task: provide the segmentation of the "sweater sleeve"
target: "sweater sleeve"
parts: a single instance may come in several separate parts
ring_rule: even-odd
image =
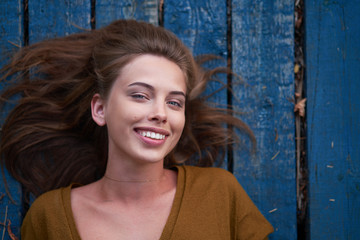
[[[233,175],[229,178],[234,178],[230,182],[230,187],[233,188],[234,195],[233,202],[234,213],[236,214],[235,218],[236,228],[235,233],[236,239],[241,240],[245,239],[252,240],[261,240],[268,239],[268,235],[274,231],[272,226],[261,213],[252,201],[248,195]]]
[[[63,191],[70,191],[70,187],[66,189],[60,189],[48,192],[36,199],[30,208],[25,217],[21,229],[21,240],[46,239],[79,239],[77,235],[73,233],[71,228],[71,224],[69,224],[69,213],[65,209],[65,205],[70,203],[64,203]]]
[[[260,212],[233,174],[223,169],[215,168],[206,168],[186,167],[186,180],[187,184],[185,188],[184,196],[177,226],[179,227],[181,222],[183,224],[181,230],[187,232],[193,232],[200,231],[203,233],[202,237],[192,238],[193,234],[180,239],[225,239],[248,240],[264,240],[274,230],[271,225]]]
[[[36,235],[36,231],[34,225],[33,227],[33,223],[31,220],[31,214],[29,211],[23,221],[23,223],[21,229],[21,239],[24,240],[30,240],[41,239],[41,237],[37,237]]]
[[[54,199],[52,195],[50,197],[48,193],[41,196],[35,200],[26,214],[22,224],[21,231],[21,240],[49,239],[47,232],[47,227],[48,223],[46,215],[49,213],[49,206]]]

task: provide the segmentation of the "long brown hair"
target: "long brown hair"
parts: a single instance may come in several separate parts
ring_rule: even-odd
[[[151,54],[163,56],[177,64],[185,74],[188,91],[185,110],[186,120],[183,135],[175,148],[165,159],[165,167],[190,162],[195,165],[210,166],[225,153],[227,145],[233,143],[236,137],[232,130],[223,124],[240,128],[254,138],[249,128],[240,120],[231,116],[228,110],[208,106],[200,96],[204,90],[208,81],[219,70],[204,71],[196,64],[191,53],[175,35],[161,27],[157,27],[150,24],[131,20],[119,20],[102,29],[44,41],[21,49],[1,71],[1,82],[10,86],[0,96],[1,109],[15,96],[17,102],[3,124],[0,149],[1,161],[16,180],[22,184],[26,192],[32,193],[36,196],[46,191],[68,185],[72,182],[85,184],[95,181],[103,175],[107,160],[107,129],[95,124],[91,117],[90,103],[94,93],[99,93],[105,100],[114,81],[124,66],[137,56],[144,54]]]

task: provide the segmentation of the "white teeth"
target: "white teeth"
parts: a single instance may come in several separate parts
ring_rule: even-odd
[[[144,132],[146,131],[141,131],[140,133],[142,136],[150,138],[159,140],[164,139],[165,139],[165,135],[164,135],[157,133],[148,131]]]

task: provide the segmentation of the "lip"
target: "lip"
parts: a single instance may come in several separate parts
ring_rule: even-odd
[[[167,136],[171,135],[170,134],[169,131],[168,131],[164,129],[152,127],[137,127],[133,129],[137,132],[140,131],[149,131],[161,134]]]
[[[157,146],[161,145],[165,142],[167,138],[170,134],[169,131],[163,129],[151,127],[135,127],[134,130],[137,136],[146,144],[152,146]],[[147,137],[144,136],[139,133],[145,131],[147,131],[157,133],[165,136],[165,138],[163,139],[155,139]]]

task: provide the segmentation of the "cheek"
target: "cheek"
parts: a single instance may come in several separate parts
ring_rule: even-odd
[[[174,126],[180,134],[181,134],[184,128],[185,122],[185,116],[183,115],[181,115],[177,117],[174,122]]]
[[[185,116],[183,116],[181,123],[181,133],[183,131],[185,124]]]
[[[141,118],[139,116],[135,115],[133,116],[132,117],[133,122],[134,121],[137,121]]]

